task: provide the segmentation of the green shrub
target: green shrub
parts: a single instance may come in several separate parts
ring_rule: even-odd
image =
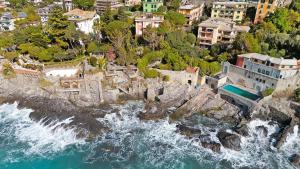
[[[169,75],[165,75],[164,77],[163,75],[163,81],[170,81],[170,76]]]
[[[159,76],[159,72],[154,69],[145,69],[141,72],[143,72],[145,78],[155,78]]]
[[[90,57],[89,60],[90,65],[92,65],[94,67],[98,66],[97,65],[97,58],[95,57]]]
[[[274,92],[274,89],[272,88],[267,88],[263,91],[262,92],[262,96],[265,97],[266,97],[270,95]]]
[[[2,72],[5,78],[11,78],[16,76],[14,75],[16,75],[14,70],[10,63],[4,63],[3,65]]]
[[[295,101],[300,102],[300,88],[299,88],[297,89],[296,89],[294,93],[294,97]]]

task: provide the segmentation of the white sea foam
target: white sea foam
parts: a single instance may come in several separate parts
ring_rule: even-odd
[[[84,139],[77,139],[75,133],[74,128],[65,128],[64,125],[71,123],[73,117],[60,121],[52,122],[46,125],[42,121],[36,122],[31,120],[29,116],[32,110],[28,109],[17,109],[17,103],[13,104],[5,104],[0,106],[0,124],[6,124],[5,127],[10,129],[6,129],[6,132],[9,131],[13,138],[17,138],[13,141],[24,143],[29,145],[22,150],[22,152],[28,155],[36,154],[43,155],[64,150],[68,145],[76,144],[80,144],[84,143]]]

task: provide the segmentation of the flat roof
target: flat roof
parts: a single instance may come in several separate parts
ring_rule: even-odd
[[[261,54],[257,53],[248,53],[239,55],[240,57],[251,58],[260,60],[265,61],[270,61],[272,63],[280,65],[284,65],[297,66],[298,64],[298,60],[294,58],[292,59],[277,58],[266,55]]]

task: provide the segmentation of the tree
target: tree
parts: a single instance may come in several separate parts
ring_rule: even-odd
[[[11,7],[14,8],[20,8],[24,6],[27,2],[26,0],[8,0],[8,2],[9,2]]]
[[[179,9],[181,1],[179,0],[171,0],[170,3],[169,8],[170,10],[174,10],[175,11]]]
[[[260,45],[257,39],[250,33],[242,33],[238,35],[237,36],[233,44],[234,48],[242,52],[259,53],[260,53],[261,49]]]
[[[74,5],[80,8],[85,10],[90,9],[94,6],[95,0],[73,0]]]
[[[165,15],[165,19],[168,20],[168,21],[176,26],[181,26],[185,24],[186,23],[186,19],[184,15],[174,11],[170,11]]]
[[[267,18],[267,22],[272,22],[281,32],[285,32],[288,33],[295,29],[297,24],[299,24],[300,20],[300,13],[293,11],[295,10],[290,10],[286,8],[279,8],[272,14]]]
[[[158,35],[157,36],[157,32],[156,28],[153,28],[149,25],[143,32],[143,39],[147,42],[148,42],[152,50],[154,50],[158,45],[160,41],[160,39]]]
[[[66,48],[68,47],[68,43],[64,40],[66,40],[65,35],[66,35],[69,28],[71,28],[71,24],[67,19],[67,17],[63,15],[63,12],[61,8],[57,7],[56,6],[50,14],[48,21],[46,25],[45,30],[46,33],[53,43],[57,43],[58,44],[62,47]]]
[[[119,21],[115,21],[111,22],[103,28],[109,40],[115,48],[118,56],[119,58],[120,64],[124,65],[126,62],[127,52],[125,48],[126,42],[128,42],[128,39],[129,41],[131,37],[131,33],[129,30],[129,25],[127,22]]]

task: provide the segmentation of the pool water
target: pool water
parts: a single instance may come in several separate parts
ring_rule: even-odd
[[[242,96],[254,101],[260,98],[261,97],[257,95],[249,92],[245,90],[239,88],[232,85],[226,85],[222,88],[225,90],[238,95]]]

